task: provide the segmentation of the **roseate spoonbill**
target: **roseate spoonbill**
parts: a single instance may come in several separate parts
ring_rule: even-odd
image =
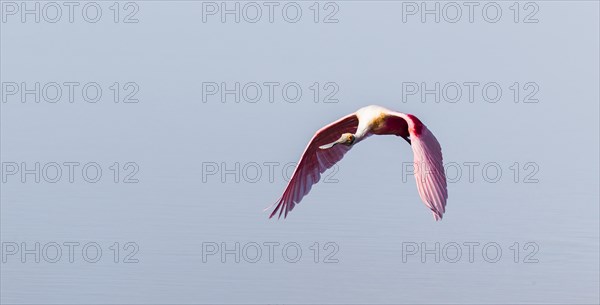
[[[400,136],[412,146],[414,157],[414,170],[418,192],[425,205],[431,210],[436,221],[441,219],[445,211],[447,197],[447,184],[443,166],[443,161],[440,144],[428,128],[416,117],[412,115],[389,110],[379,106],[372,105],[360,109],[318,130],[312,138],[301,157],[283,194],[280,199],[267,209],[277,204],[269,218],[275,215],[279,210],[279,218],[284,212],[284,218],[302,199],[320,179],[321,174],[343,158],[344,154],[350,150],[353,146],[372,135],[393,135]]]

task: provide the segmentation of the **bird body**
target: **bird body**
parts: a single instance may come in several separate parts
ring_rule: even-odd
[[[273,217],[279,210],[279,218],[284,212],[284,218],[301,200],[320,179],[322,173],[343,158],[344,154],[355,145],[372,135],[393,135],[400,136],[412,146],[413,150],[416,182],[421,199],[432,212],[435,220],[440,220],[444,212],[447,198],[447,185],[443,165],[443,160],[440,145],[435,137],[419,119],[412,115],[393,111],[376,105],[372,105],[363,108],[328,125],[316,132],[306,148],[281,198],[276,203],[277,205],[269,217]]]
[[[357,135],[361,136],[365,138],[373,134],[380,135],[389,135],[391,134],[403,137],[409,137],[408,126],[408,122],[403,118],[393,114],[393,112],[385,108],[375,105],[371,105],[360,109],[355,113],[359,120],[359,124],[357,130]]]

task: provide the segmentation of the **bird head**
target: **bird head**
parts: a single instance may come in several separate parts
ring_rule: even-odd
[[[338,144],[342,144],[348,146],[349,146],[353,145],[356,139],[355,135],[350,133],[343,133],[339,139],[333,142],[319,147],[321,149],[328,149]]]

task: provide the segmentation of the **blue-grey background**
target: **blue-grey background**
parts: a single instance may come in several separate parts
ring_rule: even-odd
[[[214,16],[203,24],[200,2],[140,1],[137,24],[112,23],[108,2],[100,2],[106,15],[98,22],[21,23],[13,19],[1,24],[1,82],[99,82],[109,97],[112,82],[136,82],[140,89],[137,104],[115,104],[108,97],[97,103],[22,103],[14,99],[1,104],[1,162],[99,162],[105,173],[100,183],[68,182],[64,176],[58,183],[23,183],[11,176],[1,187],[1,242],[96,242],[102,245],[105,257],[98,264],[87,263],[78,256],[75,262],[20,262],[18,255],[1,264],[1,302],[6,303],[399,303],[599,303],[599,55],[599,9],[597,1],[539,1],[538,24],[513,23],[508,2],[499,2],[505,14],[499,23],[486,23],[478,15],[474,23],[421,22],[413,16],[403,24],[400,2],[339,1],[338,24],[312,23],[308,2],[300,2],[306,16],[295,25],[278,19],[273,23],[222,23]],[[264,210],[286,187],[278,166],[272,183],[264,176],[256,183],[212,176],[202,182],[202,162],[234,163],[295,162],[315,130],[332,121],[370,103],[417,115],[439,137],[446,162],[497,162],[504,172],[497,184],[484,181],[480,167],[472,183],[464,176],[449,185],[449,200],[444,221],[436,223],[419,198],[412,178],[402,182],[403,163],[412,161],[411,148],[394,137],[373,137],[353,149],[339,164],[338,183],[318,184],[285,221],[268,220]],[[402,103],[402,82],[499,82],[504,90],[502,101],[493,104],[483,101],[454,103],[411,100]],[[298,103],[288,103],[277,97],[275,103],[220,102],[217,97],[202,103],[202,82],[261,82],[301,83],[305,93]],[[279,254],[273,264],[264,257],[257,263],[222,261],[216,256],[202,263],[202,242],[237,243],[296,242],[303,246],[301,262],[287,264]],[[457,263],[426,261],[414,257],[402,262],[402,243],[497,242],[504,252],[499,263],[486,263],[479,254],[473,264],[464,257]],[[137,184],[114,183],[108,167],[114,162],[136,162],[140,168]],[[113,263],[108,245],[132,241],[139,245],[138,264]],[[535,104],[514,103],[508,87],[514,82],[536,82],[540,87]],[[338,103],[314,103],[308,87],[314,82],[339,84]],[[336,264],[313,263],[309,245],[334,241],[339,247]],[[516,242],[539,244],[538,263],[514,263],[509,246]],[[538,183],[513,182],[512,163],[536,162]]]

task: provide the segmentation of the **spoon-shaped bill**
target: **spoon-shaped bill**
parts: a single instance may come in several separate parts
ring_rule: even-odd
[[[339,139],[331,143],[324,145],[323,145],[318,148],[323,149],[327,149],[331,148],[336,145],[339,144],[345,143],[346,141],[344,136],[342,135]]]

